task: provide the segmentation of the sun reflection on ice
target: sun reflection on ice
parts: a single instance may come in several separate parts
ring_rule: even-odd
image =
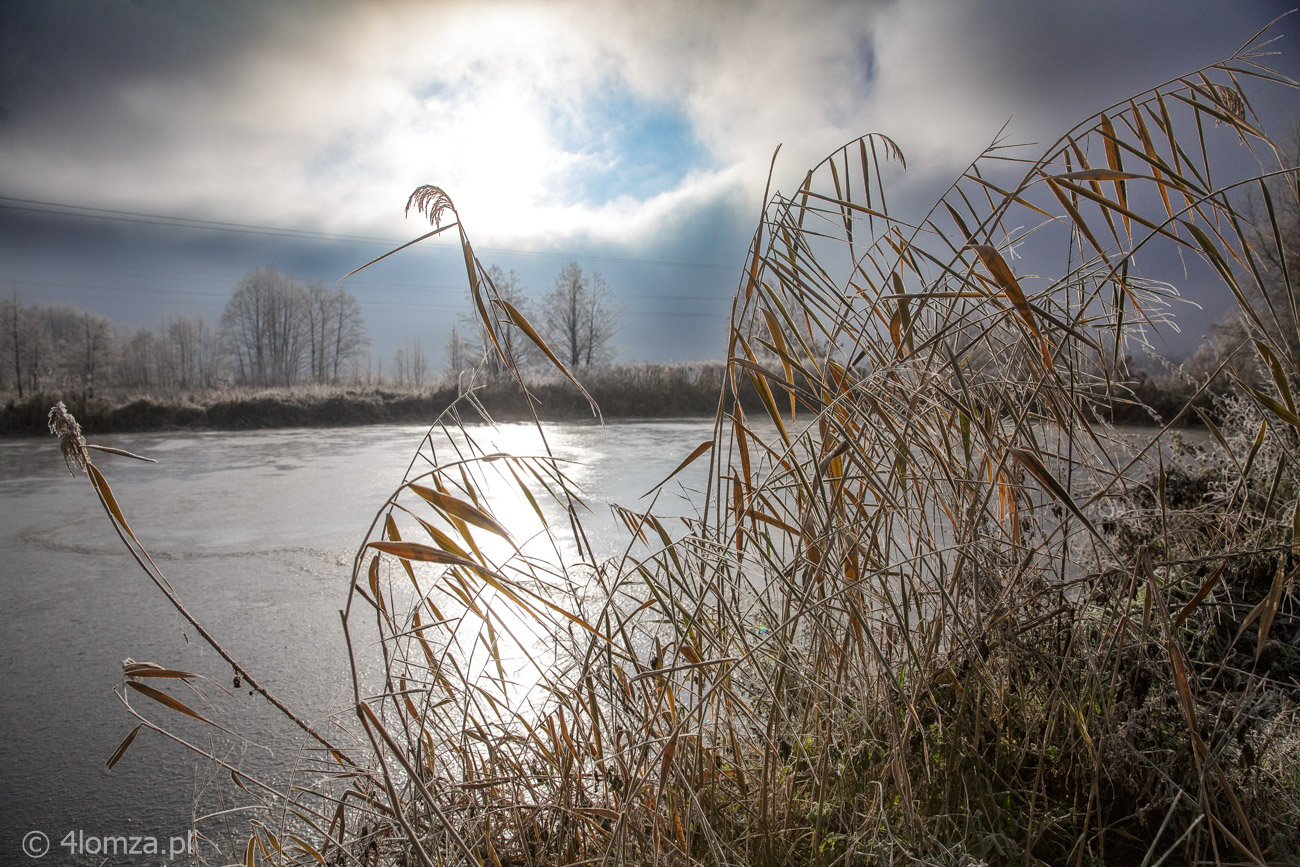
[[[589,511],[581,491],[597,453],[567,431],[548,431],[549,448],[534,425],[516,424],[486,428],[437,430],[426,438],[388,512],[373,527],[370,542],[389,546],[367,551],[357,577],[379,617],[386,668],[399,674],[385,686],[408,716],[418,719],[449,706],[448,685],[474,684],[475,694],[459,696],[465,701],[485,701],[518,711],[525,703],[544,697],[544,682],[557,661],[556,624],[588,588],[577,584],[592,576],[597,565],[588,540],[577,533],[570,515]]]

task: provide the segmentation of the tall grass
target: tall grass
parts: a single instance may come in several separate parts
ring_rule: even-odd
[[[236,777],[280,822],[258,821],[241,853],[246,863],[445,864],[1276,863],[1300,859],[1300,760],[1295,553],[1300,542],[1300,414],[1293,395],[1300,363],[1271,325],[1295,296],[1291,273],[1265,271],[1260,251],[1283,248],[1283,230],[1268,217],[1253,224],[1240,203],[1296,193],[1254,117],[1251,92],[1291,84],[1258,65],[1258,41],[1230,59],[1105,109],[1033,157],[994,145],[967,169],[922,219],[900,220],[886,206],[887,178],[904,160],[890,139],[870,134],[831,153],[793,193],[768,199],[734,300],[727,367],[711,441],[681,444],[683,463],[709,468],[695,518],[672,525],[649,509],[618,509],[630,536],[626,556],[600,561],[584,536],[582,500],[556,456],[490,453],[462,423],[475,412],[472,391],[440,417],[357,553],[343,617],[355,677],[353,735],[311,730],[333,767],[319,786],[272,794]],[[1244,311],[1269,387],[1240,385],[1207,450],[1107,428],[1097,410],[1120,397],[1126,348],[1175,322],[1172,278],[1183,266]],[[474,303],[496,347],[495,329],[517,328],[547,352],[529,323],[495,293],[449,197],[431,186],[411,198],[439,232],[458,231]],[[503,488],[532,516],[512,527],[498,519]],[[101,475],[94,475],[114,524],[135,542]],[[762,410],[745,410],[738,395],[756,389]]]

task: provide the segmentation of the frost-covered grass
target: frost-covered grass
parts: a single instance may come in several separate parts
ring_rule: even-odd
[[[1286,226],[1251,223],[1234,202],[1295,194],[1295,189],[1216,157],[1249,145],[1264,162],[1276,154],[1250,112],[1249,88],[1277,84],[1248,51],[1088,118],[1035,158],[993,149],[970,167],[925,217],[891,217],[884,192],[903,155],[881,135],[854,140],[814,168],[796,192],[769,200],[735,299],[724,375],[712,383],[714,437],[680,444],[681,461],[709,467],[690,520],[659,518],[652,497],[617,510],[629,536],[625,557],[597,560],[583,536],[584,509],[563,462],[546,451],[512,456],[480,449],[472,429],[484,391],[459,396],[419,447],[406,479],[381,507],[355,560],[343,620],[354,670],[354,715],[334,726],[301,725],[321,749],[314,783],[280,793],[234,777],[261,812],[234,854],[249,863],[430,864],[1034,864],[1290,863],[1300,859],[1300,619],[1295,592],[1300,515],[1300,361],[1280,325],[1295,308],[1294,273],[1263,268],[1261,251],[1286,253]],[[1121,442],[1099,417],[1124,387],[1128,346],[1170,323],[1175,285],[1139,270],[1160,249],[1205,263],[1247,321],[1264,381],[1238,381],[1204,452],[1152,430]],[[497,296],[445,191],[427,186],[411,200],[443,232],[459,232],[473,299],[494,328],[533,329]],[[553,409],[545,388],[568,388],[580,412],[600,403],[601,376],[554,363],[551,378],[514,370],[522,409],[540,419]],[[625,393],[683,389],[673,372],[630,367],[609,375]],[[1016,276],[1009,249],[1051,271]],[[114,503],[108,511],[128,547],[143,552]],[[135,667],[126,677],[135,694],[156,673]],[[508,522],[501,488],[511,489],[518,527]]]

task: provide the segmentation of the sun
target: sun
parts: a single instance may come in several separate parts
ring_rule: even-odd
[[[531,235],[553,220],[554,205],[563,198],[563,179],[584,156],[565,132],[582,123],[583,94],[590,90],[590,67],[565,49],[565,39],[554,16],[527,5],[507,10],[490,7],[462,10],[461,16],[439,22],[440,49],[402,62],[391,80],[403,93],[391,114],[384,147],[393,170],[414,186],[431,182],[450,193],[463,219],[480,238],[497,240]]]

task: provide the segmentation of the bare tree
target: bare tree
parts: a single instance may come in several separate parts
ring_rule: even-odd
[[[543,298],[541,316],[543,335],[552,349],[572,366],[604,363],[612,360],[615,354],[611,340],[621,326],[621,312],[615,305],[614,296],[598,271],[587,277],[577,261],[570,261],[556,277],[551,291]]]
[[[307,296],[304,310],[308,348],[308,373],[312,382],[321,383],[327,379],[329,367],[327,356],[330,343],[326,338],[331,318],[331,293],[321,280],[307,280],[306,290]]]
[[[204,388],[214,388],[223,375],[223,344],[221,335],[218,330],[209,324],[200,316],[195,322],[194,327],[197,339],[197,347],[195,355],[195,368],[194,372],[196,384]]]
[[[128,327],[120,329],[117,338],[119,349],[116,371],[118,385],[129,389],[149,389],[154,385],[155,365],[154,359],[156,336],[150,329],[143,327],[134,330]]]
[[[25,309],[15,289],[11,298],[0,302],[0,347],[3,351],[5,372],[12,375],[19,399],[24,398],[24,364],[27,353],[27,344],[30,339],[27,329]]]
[[[331,289],[319,280],[310,280],[306,286],[307,298],[305,312],[307,327],[309,374],[314,382],[337,382],[344,365],[354,366],[360,354],[369,344],[364,318],[357,299],[342,287]]]
[[[103,384],[106,364],[110,363],[114,340],[112,324],[107,318],[66,304],[31,306],[24,305],[15,290],[10,298],[0,302],[0,351],[6,376],[0,378],[0,383],[11,377],[20,399],[48,387],[64,389],[80,388],[83,398],[92,396],[96,387]]]
[[[354,371],[358,365],[361,357],[370,346],[370,340],[361,308],[357,298],[340,286],[335,292],[334,317],[332,322],[331,335],[333,339],[331,382],[337,383],[344,364]]]
[[[81,365],[83,360],[80,354],[83,311],[69,304],[57,303],[30,307],[29,312],[37,333],[43,340],[42,352],[43,364],[30,366],[32,370],[40,370],[43,384],[48,387],[59,388],[71,388],[81,382]]]
[[[164,320],[160,327],[159,336],[162,350],[161,354],[165,356],[165,363],[158,368],[165,383],[182,389],[191,387],[195,379],[194,371],[198,340],[194,323],[186,317],[182,316],[174,320]]]
[[[424,387],[431,372],[429,359],[422,346],[422,342],[417,338],[407,339],[403,346],[396,350],[394,357],[394,376],[398,385],[418,389]]]
[[[281,275],[272,267],[254,270],[240,280],[223,313],[222,326],[227,338],[235,376],[240,383],[264,386],[285,386],[294,384],[302,367],[303,356],[308,344],[307,291],[290,275]]]
[[[154,353],[154,361],[160,383],[184,389],[198,387],[209,388],[215,385],[220,375],[221,361],[221,337],[200,317],[196,319],[181,316],[173,320],[164,322]]]
[[[0,344],[4,348],[5,367],[12,374],[19,399],[38,392],[49,383],[54,371],[55,352],[44,308],[24,306],[16,290],[0,306]]]
[[[1254,339],[1265,338],[1280,352],[1275,354],[1293,377],[1300,377],[1300,282],[1294,275],[1300,273],[1300,173],[1294,169],[1300,164],[1300,120],[1292,129],[1289,142],[1281,154],[1282,164],[1292,169],[1273,177],[1251,190],[1244,206],[1253,225],[1250,241],[1255,279],[1243,279],[1240,283],[1249,304],[1228,310],[1181,366],[1182,373],[1200,382],[1221,373],[1216,387],[1224,386],[1228,377],[1222,371],[1259,386],[1271,378],[1254,346]]]
[[[596,363],[607,363],[613,360],[615,354],[612,342],[613,337],[621,327],[621,310],[617,308],[613,295],[599,272],[593,272],[588,286],[583,313],[584,356],[583,363],[589,366]]]
[[[453,326],[445,349],[447,370],[453,377],[459,378],[461,374],[473,368],[480,357],[472,344],[464,338],[457,327]]]
[[[80,390],[83,400],[96,396],[96,391],[108,386],[142,390],[173,387],[214,386],[221,374],[222,350],[221,336],[200,317],[196,321],[183,316],[162,321],[158,329],[115,327],[107,317],[64,304],[25,306],[16,295],[0,302],[0,387],[11,384],[24,396],[48,387]]]
[[[94,397],[96,385],[111,360],[113,349],[113,329],[111,321],[106,317],[81,310],[76,338],[76,354],[69,353],[70,359],[75,358],[82,390],[83,400]]]
[[[581,267],[574,261],[570,261],[555,278],[552,290],[543,298],[542,324],[545,338],[552,349],[574,366],[580,363],[584,346],[582,325],[584,321],[586,283]]]
[[[466,347],[472,356],[465,368],[480,365],[490,377],[505,375],[507,367],[501,356],[493,346],[478,311],[461,318],[466,326]],[[536,346],[518,327],[504,309],[494,307],[488,310],[498,346],[519,368],[535,361]],[[486,271],[496,290],[497,297],[511,305],[526,318],[530,317],[529,302],[519,274],[514,270],[506,271],[498,265],[492,265]]]

